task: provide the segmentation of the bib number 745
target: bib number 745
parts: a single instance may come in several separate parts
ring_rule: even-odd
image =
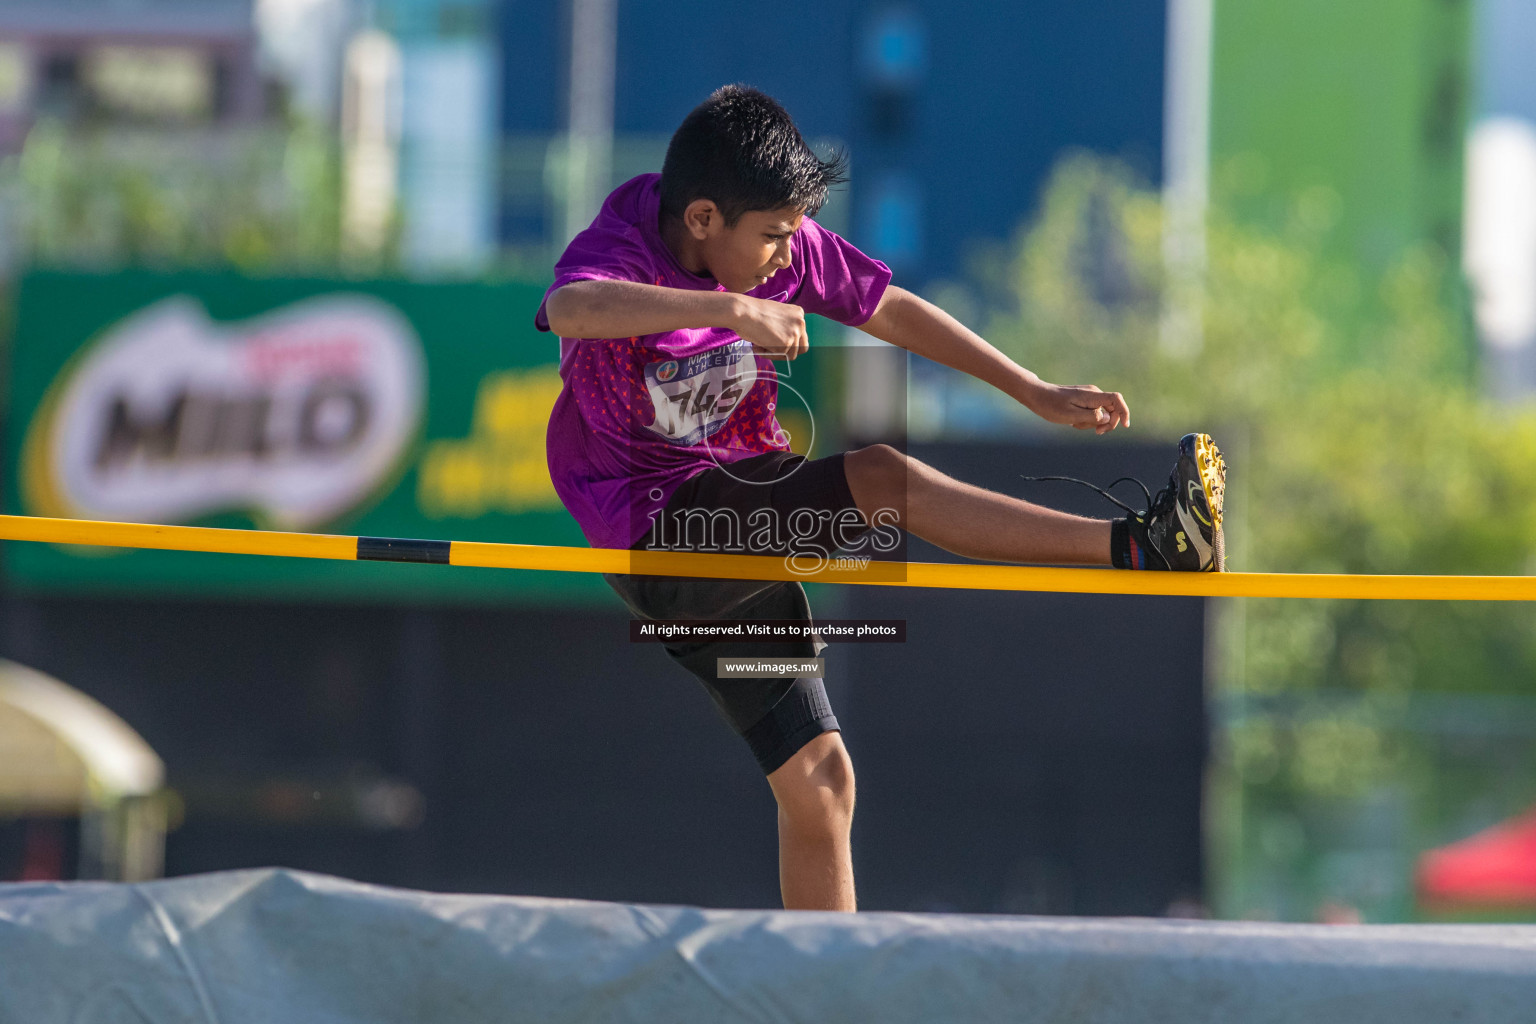
[[[691,446],[718,431],[740,403],[757,379],[756,359],[748,342],[738,342],[684,359],[662,361],[645,366],[645,377],[655,414],[651,430],[670,443],[682,446]]]

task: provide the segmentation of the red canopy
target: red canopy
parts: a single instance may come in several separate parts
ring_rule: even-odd
[[[1536,906],[1536,807],[1524,814],[1452,844],[1425,852],[1420,858],[1417,871],[1417,888],[1422,903],[1432,906]]]

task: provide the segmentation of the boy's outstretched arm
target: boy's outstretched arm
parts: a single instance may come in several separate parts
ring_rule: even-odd
[[[551,331],[562,338],[624,338],[676,330],[718,327],[732,330],[770,357],[794,359],[808,347],[804,310],[799,306],[751,297],[737,293],[681,289],[620,280],[582,280],[561,286],[546,299],[545,310]]]
[[[874,314],[860,329],[877,338],[977,378],[1001,390],[1049,422],[1096,430],[1099,435],[1130,423],[1128,406],[1119,392],[1104,392],[1095,386],[1061,386],[1048,383],[1017,364],[937,306],[904,289],[889,286]]]

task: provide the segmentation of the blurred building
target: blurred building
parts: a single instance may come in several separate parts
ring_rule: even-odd
[[[76,124],[115,122],[162,126],[230,122],[257,118],[263,111],[263,95],[257,67],[251,0],[78,0],[67,4],[38,0],[9,0],[0,7],[0,153],[17,149],[34,120],[43,115]]]
[[[844,145],[853,155],[854,181],[849,194],[832,200],[824,220],[891,265],[906,285],[964,275],[968,260],[1008,237],[1030,216],[1046,178],[1062,151],[1077,147],[1126,158],[1154,182],[1162,172],[1165,5],[1099,0],[1067,5],[912,2],[788,1],[766,16],[760,7],[633,0],[616,6],[612,179],[659,168],[667,139],[689,110],[722,84],[745,81],[782,101],[808,138]],[[561,5],[512,2],[501,5],[498,38],[502,67],[501,124],[508,138],[508,165],[503,180],[501,238],[512,244],[540,245],[564,227],[564,210],[547,194],[544,145],[567,129],[570,113],[570,25]]]
[[[400,165],[399,172],[400,205],[404,231],[403,252],[408,266],[419,272],[447,270],[474,271],[491,260],[496,247],[497,111],[498,59],[492,33],[497,5],[491,0],[382,0],[374,6],[372,24],[398,44]]]
[[[1476,38],[1479,72],[1474,124],[1469,137],[1467,166],[1465,266],[1474,291],[1476,322],[1483,345],[1485,378],[1491,391],[1500,397],[1528,396],[1536,391],[1536,66],[1528,56],[1532,40],[1536,40],[1536,8],[1523,0],[1480,0]]]
[[[475,272],[495,258],[499,153],[497,110],[499,68],[493,33],[497,3],[484,0],[258,0],[257,18],[270,71],[283,83],[292,113],[340,129],[345,161],[344,229],[353,245],[365,251],[380,249],[394,230],[400,230],[402,255],[412,273]]]
[[[303,118],[331,125],[341,111],[345,56],[348,43],[363,27],[366,10],[361,0],[255,0],[254,22],[260,41],[260,59],[264,74],[282,84],[283,100],[288,111]]]
[[[533,274],[614,183],[659,166],[667,139],[689,109],[722,84],[744,80],[783,101],[809,137],[848,148],[855,157],[855,188],[828,207],[827,222],[891,264],[908,284],[965,276],[968,261],[1011,236],[1033,209],[1046,176],[1063,150],[1080,147],[1127,158],[1154,181],[1162,174],[1165,7],[1105,0],[1017,9],[985,4],[794,2],[767,20],[754,9],[687,2],[588,0],[538,4],[509,0],[92,0],[71,5],[17,0],[0,8],[0,148],[14,148],[40,114],[77,122],[215,123],[282,111],[341,128],[354,152],[354,215],[364,236],[385,231],[397,205],[406,261],[418,271],[480,268],[504,245],[527,256]],[[715,39],[754,41],[701,49],[683,44],[703,24]]]

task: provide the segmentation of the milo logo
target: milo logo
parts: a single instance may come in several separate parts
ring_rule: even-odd
[[[302,301],[242,323],[217,323],[189,296],[177,296],[152,305],[108,328],[62,370],[30,425],[21,464],[23,495],[31,513],[50,516],[173,523],[217,512],[247,512],[265,527],[302,530],[319,526],[347,513],[391,482],[420,425],[425,379],[420,343],[408,321],[389,304],[365,295],[335,294]]]

